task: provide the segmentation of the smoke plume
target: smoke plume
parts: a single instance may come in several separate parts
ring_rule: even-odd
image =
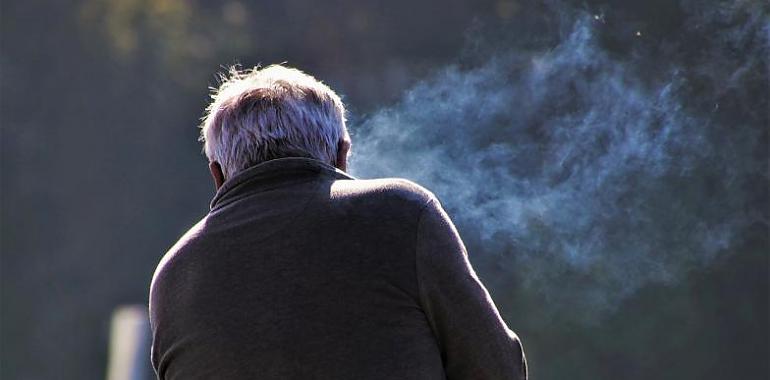
[[[577,310],[594,319],[614,310],[622,300],[648,284],[674,284],[687,272],[710,265],[717,256],[729,254],[748,229],[768,225],[767,204],[767,45],[770,32],[766,9],[760,2],[736,2],[703,11],[683,1],[682,26],[664,42],[646,43],[646,28],[624,30],[632,46],[623,50],[609,48],[602,31],[611,15],[576,11],[549,24],[556,40],[501,46],[486,42],[495,52],[478,63],[453,65],[440,70],[411,88],[397,104],[362,118],[354,127],[353,173],[361,177],[403,177],[414,180],[436,193],[459,227],[485,283],[498,292],[512,285],[538,297],[554,312]],[[682,44],[702,34],[700,46]]]

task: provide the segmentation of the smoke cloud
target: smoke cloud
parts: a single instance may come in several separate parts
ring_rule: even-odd
[[[539,298],[552,312],[577,311],[588,320],[596,320],[616,309],[621,301],[648,284],[674,284],[690,270],[706,267],[719,256],[729,254],[749,229],[768,226],[766,157],[768,116],[767,77],[768,18],[762,2],[741,2],[704,11],[683,1],[684,16],[679,35],[669,36],[665,43],[645,43],[646,32],[630,30],[628,40],[635,45],[620,54],[607,47],[601,34],[609,15],[579,11],[558,14],[555,43],[537,42],[506,47],[487,43],[495,53],[479,64],[459,64],[442,69],[412,87],[397,104],[361,118],[354,126],[352,172],[361,177],[406,177],[434,191],[457,223],[484,281],[496,292],[514,286]],[[695,35],[703,35],[700,45],[683,45]]]

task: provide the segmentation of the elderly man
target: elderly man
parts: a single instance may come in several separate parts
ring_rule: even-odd
[[[433,194],[412,182],[399,179],[358,180],[345,173],[350,145],[343,103],[329,87],[298,70],[278,65],[240,72],[234,70],[214,94],[203,124],[201,138],[217,190],[207,214],[168,251],[155,272],[150,291],[150,313],[153,336],[152,362],[159,379],[526,379],[526,363],[518,337],[507,327],[470,264],[457,231]]]

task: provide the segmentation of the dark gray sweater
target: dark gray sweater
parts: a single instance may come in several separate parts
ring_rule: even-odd
[[[162,259],[153,277],[150,294],[150,313],[153,336],[152,363],[160,379],[526,379],[526,360],[517,336],[506,326],[471,266],[459,235],[433,194],[409,181],[396,179],[358,180],[318,161],[302,158],[286,158],[269,161],[245,170],[226,182],[212,201],[210,213],[181,238]]]

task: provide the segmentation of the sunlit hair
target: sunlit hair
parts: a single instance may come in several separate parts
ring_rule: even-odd
[[[236,173],[259,163],[273,159],[287,157],[303,157],[312,158],[332,165],[336,162],[338,143],[347,136],[344,105],[338,95],[326,85],[299,70],[280,65],[273,65],[263,68],[258,67],[248,70],[239,70],[233,66],[227,74],[222,74],[219,88],[212,88],[212,102],[207,108],[203,120],[200,140],[204,143],[204,151],[209,160],[218,162],[226,178],[231,178]]]

